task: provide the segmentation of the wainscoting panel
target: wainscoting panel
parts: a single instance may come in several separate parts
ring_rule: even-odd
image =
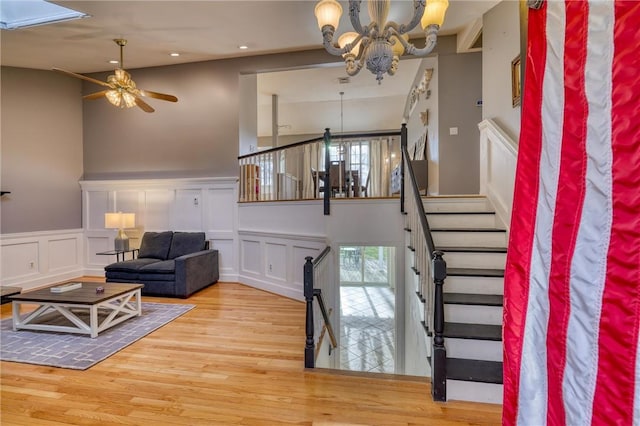
[[[85,229],[92,230],[104,229],[104,212],[110,212],[109,205],[109,191],[93,191],[85,194],[83,201],[85,214],[83,223],[85,224]]]
[[[237,263],[236,246],[236,242],[235,238],[221,238],[211,237],[209,239],[211,248],[219,251],[219,263],[220,281],[237,281],[238,277],[237,270],[235,266]]]
[[[272,280],[286,283],[287,277],[286,275],[287,245],[283,244],[278,244],[270,242],[265,242],[265,257],[266,255],[265,269],[264,273],[266,277]]]
[[[50,271],[53,272],[70,269],[74,267],[80,263],[82,258],[78,259],[81,252],[78,246],[79,242],[77,238],[62,238],[60,239],[53,239],[48,241],[48,247]]]
[[[83,230],[61,230],[56,231],[4,234],[0,236],[0,253],[2,269],[0,271],[0,284],[4,286],[16,286],[25,289],[30,289],[62,281],[83,275]]]
[[[507,230],[509,230],[511,216],[517,157],[517,145],[492,119],[485,119],[478,125],[480,130],[480,194],[486,195],[494,207],[498,217]]]
[[[247,230],[238,230],[241,249],[241,264],[239,281],[248,285],[298,300],[303,300],[303,273],[304,257],[309,255],[315,257],[323,250],[326,244],[325,236],[311,236]]]
[[[262,266],[261,242],[256,240],[246,239],[242,238],[241,241],[241,266],[240,273],[246,275],[261,276]]]
[[[144,217],[137,223],[144,223],[149,230],[155,229],[157,230],[166,229],[170,229],[171,217],[171,211],[166,207],[173,205],[175,194],[173,190],[147,190],[144,192],[145,196],[145,202],[143,206],[144,210]]]
[[[174,230],[179,231],[198,231],[203,229],[203,223],[202,192],[198,189],[178,189],[176,192],[176,200],[174,206],[175,211],[174,218]]]

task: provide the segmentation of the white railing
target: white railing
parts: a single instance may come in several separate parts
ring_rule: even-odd
[[[494,207],[498,218],[508,231],[510,224],[518,149],[516,142],[512,139],[491,119],[484,119],[478,126],[480,130],[480,194],[486,195]]]
[[[239,157],[240,176],[239,202],[315,199],[323,197],[325,191],[329,191],[332,198],[391,197],[393,192],[391,178],[392,172],[400,162],[400,145],[398,132],[383,132],[355,135],[333,135],[328,144],[322,137]],[[328,162],[325,154],[329,150]]]

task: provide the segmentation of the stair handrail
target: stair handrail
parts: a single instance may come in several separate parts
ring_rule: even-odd
[[[303,269],[304,279],[304,294],[306,305],[306,314],[305,329],[306,333],[304,363],[305,361],[305,368],[315,368],[315,329],[314,324],[313,301],[316,298],[323,317],[325,327],[329,335],[330,341],[330,352],[338,346],[334,331],[330,320],[328,311],[320,288],[314,288],[315,284],[315,272],[317,267],[321,264],[331,250],[329,245],[314,259],[311,255],[306,257]]]
[[[403,167],[406,167],[410,180],[415,198],[418,215],[429,252],[433,254],[436,250],[424,207],[421,200],[419,188],[416,182],[415,174],[413,168],[410,158],[407,146],[407,131],[406,124],[403,122],[401,129],[401,147],[403,155]],[[404,194],[404,185],[401,185],[402,191]],[[404,195],[401,195],[402,201],[404,201]],[[404,172],[402,175],[404,181]],[[403,205],[401,209],[405,209]]]
[[[444,345],[444,296],[443,287],[446,276],[446,262],[443,257],[444,253],[436,250],[428,221],[407,147],[407,131],[406,124],[402,124],[401,133],[402,167],[406,167],[406,174],[410,182],[418,220],[426,245],[427,252],[430,256],[431,265],[425,261],[424,267],[430,269],[430,277],[433,281],[433,299],[425,300],[421,284],[418,295],[427,307],[433,302],[433,330],[429,330],[428,324],[424,324],[428,332],[432,332],[433,339],[432,352],[432,398],[437,401],[446,401],[446,349]],[[402,183],[401,210],[405,214],[404,200],[405,202],[404,186],[405,174],[403,169],[401,175]],[[418,271],[421,275],[421,280],[428,280],[429,278],[423,278],[424,271]],[[418,247],[412,248],[418,253]],[[415,231],[410,228],[411,233]]]

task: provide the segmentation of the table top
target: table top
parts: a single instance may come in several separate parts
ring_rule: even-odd
[[[14,301],[64,303],[86,305],[93,305],[104,301],[144,287],[144,284],[106,283],[87,282],[77,281],[70,282],[81,282],[83,287],[60,293],[52,293],[49,289],[62,284],[57,284],[36,290],[24,292],[18,295],[8,296],[8,299]],[[96,287],[104,287],[104,293],[96,293]]]
[[[140,250],[136,248],[132,249],[126,250],[112,250],[101,252],[96,253],[96,255],[115,255],[132,252],[136,252]]]

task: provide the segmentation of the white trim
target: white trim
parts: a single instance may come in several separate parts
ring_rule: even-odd
[[[498,218],[505,228],[509,230],[511,215],[518,149],[516,144],[492,119],[486,119],[477,125],[480,131],[480,194],[486,195],[495,209]]]
[[[462,53],[475,52],[482,51],[482,48],[474,48],[472,47],[482,33],[483,24],[483,20],[482,16],[480,16],[466,26],[462,31],[458,32],[457,39],[457,53]]]
[[[219,187],[222,185],[236,186],[238,181],[238,177],[204,177],[200,178],[186,178],[164,179],[137,179],[115,180],[88,180],[79,182],[82,190],[113,190],[114,188],[121,189],[152,189],[165,188],[169,189],[178,188],[182,189],[189,188],[200,188],[214,185]]]

